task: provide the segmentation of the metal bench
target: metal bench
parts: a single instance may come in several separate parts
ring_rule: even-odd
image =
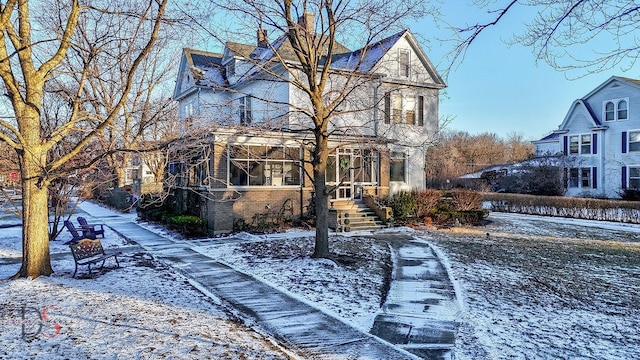
[[[69,245],[74,258],[75,268],[73,275],[74,279],[79,266],[88,266],[89,275],[91,272],[91,266],[100,262],[102,262],[101,269],[104,268],[105,261],[109,258],[113,257],[115,259],[117,267],[119,268],[119,263],[117,256],[121,254],[120,252],[106,254],[99,239],[83,239]]]

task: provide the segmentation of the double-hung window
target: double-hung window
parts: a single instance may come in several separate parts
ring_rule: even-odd
[[[569,171],[569,179],[568,187],[571,188],[575,188],[579,187],[579,169],[577,168],[570,168]]]
[[[194,115],[194,102],[192,101],[193,102],[186,103],[184,107],[184,118],[187,119]]]
[[[404,50],[400,49],[398,54],[399,72],[399,76],[402,77],[409,77],[410,75],[410,53],[408,50]]]
[[[591,138],[592,138],[591,134],[584,134],[580,136],[580,153],[583,154],[590,154],[592,153],[591,148]]]
[[[401,152],[392,152],[390,158],[390,181],[401,182],[406,182],[406,154]]]
[[[417,125],[420,126],[424,126],[424,96],[418,96],[417,99],[417,107],[416,111],[417,115]]]
[[[239,113],[240,123],[243,124],[250,124],[252,121],[251,98],[250,96],[245,96],[240,98],[239,99]]]
[[[633,189],[640,189],[640,167],[629,167],[628,169],[629,173],[629,177],[628,188]]]
[[[628,146],[629,152],[639,152],[640,150],[640,131],[629,131],[628,134]]]
[[[591,178],[592,180],[591,173],[591,168],[581,168],[580,171],[581,177],[580,175],[581,188],[591,188]]]
[[[385,93],[385,108],[384,112],[385,118],[385,123],[389,124],[393,122],[395,124],[402,123],[402,111],[403,113],[402,104],[402,96],[399,94],[393,94],[390,92]]]
[[[572,135],[568,137],[568,155],[589,155],[594,153],[593,149],[592,134],[583,134],[579,135]]]
[[[416,102],[414,97],[407,97],[404,103],[406,123],[410,125],[415,125],[416,123]]]
[[[404,123],[410,125],[424,126],[424,119],[425,115],[424,110],[424,96],[420,96],[395,94],[389,92],[385,94],[384,103],[384,121],[387,125],[391,123],[398,124]]]
[[[569,153],[570,155],[579,154],[580,144],[579,146],[580,136],[576,135],[569,137]]]
[[[571,188],[595,189],[596,185],[597,169],[589,167],[584,167],[580,168],[568,168],[568,187]]]

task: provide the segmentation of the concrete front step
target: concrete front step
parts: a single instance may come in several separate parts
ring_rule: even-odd
[[[338,220],[341,226],[339,231],[373,230],[374,231],[386,228],[386,224],[381,221],[374,212],[364,204],[358,201],[348,200],[338,200],[331,203],[331,208],[336,210],[338,213]]]

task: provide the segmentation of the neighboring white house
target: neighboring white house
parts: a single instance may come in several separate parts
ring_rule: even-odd
[[[559,128],[547,137],[534,142],[537,154],[558,153],[566,155],[566,196],[579,196],[619,198],[624,189],[640,189],[640,80],[613,76],[582,98],[574,101]]]
[[[312,185],[303,161],[309,157],[307,145],[313,137],[310,129],[313,125],[305,114],[311,107],[308,97],[288,80],[294,75],[284,69],[281,61],[273,61],[276,54],[294,69],[297,59],[286,36],[282,35],[270,43],[264,31],[257,29],[256,45],[227,42],[221,54],[184,48],[173,98],[178,101],[183,134],[201,134],[192,141],[211,144],[195,168],[181,159],[174,159],[170,166],[171,174],[185,173],[178,187],[201,196],[196,208],[214,232],[229,231],[238,220],[250,221],[258,213],[292,203],[294,214],[302,214],[311,197]],[[349,80],[348,95],[335,110],[336,114],[331,123],[330,157],[327,172],[327,184],[338,188],[332,196],[335,200],[359,198],[364,190],[382,196],[404,189],[425,188],[425,152],[438,130],[438,113],[439,91],[446,86],[435,68],[409,30],[405,30],[362,49],[352,51],[337,43],[330,66],[330,83],[324,101],[331,102],[340,99],[342,86]],[[300,24],[311,32],[314,25],[308,14]],[[183,204],[193,205],[194,201],[185,200]]]

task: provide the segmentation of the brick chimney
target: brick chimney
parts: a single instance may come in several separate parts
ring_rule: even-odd
[[[263,29],[260,27],[257,31],[257,46],[260,47],[268,47],[269,43],[268,42],[267,31]]]
[[[313,13],[309,13],[305,12],[298,20],[298,24],[308,33],[313,34],[315,34],[315,16]]]

